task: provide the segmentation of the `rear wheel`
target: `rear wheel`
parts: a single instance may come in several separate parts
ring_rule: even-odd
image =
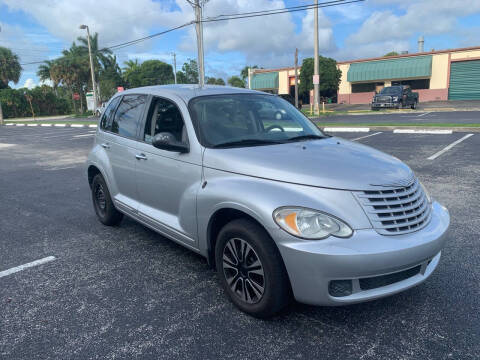
[[[98,218],[104,225],[112,226],[120,223],[124,215],[118,211],[115,207],[111,198],[108,188],[104,179],[101,174],[97,174],[94,178],[92,182],[92,199],[95,211]]]
[[[227,224],[220,232],[218,236],[215,250],[216,264],[219,279],[225,291],[233,303],[243,311],[255,317],[264,318],[270,317],[286,306],[291,301],[291,292],[288,277],[278,249],[264,229],[254,222],[246,219],[238,219]]]

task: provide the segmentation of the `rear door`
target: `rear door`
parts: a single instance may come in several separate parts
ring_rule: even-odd
[[[190,144],[190,153],[181,153],[155,148],[152,144],[152,137],[161,132],[169,132],[179,141],[189,145],[189,138],[195,137],[192,125],[186,127],[182,113],[188,116],[186,105],[182,102],[159,97],[153,97],[143,126],[138,144],[139,155],[143,158],[136,161],[136,175],[139,198],[138,216],[165,235],[191,247],[196,248],[197,229],[196,214],[196,197],[201,185],[202,170],[201,161],[201,151],[196,144]]]
[[[137,163],[136,156],[138,152],[136,148],[136,144],[138,139],[138,127],[141,122],[144,115],[147,99],[147,95],[141,94],[134,94],[123,96],[110,123],[107,126],[102,146],[106,148],[113,177],[110,190],[116,206],[128,212],[136,212],[138,205],[138,196],[135,177],[135,168]]]

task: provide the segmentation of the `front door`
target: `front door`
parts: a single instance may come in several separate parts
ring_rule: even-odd
[[[201,151],[191,151],[187,153],[181,153],[163,150],[156,148],[152,145],[152,137],[160,132],[172,134],[179,141],[189,144],[188,138],[195,134],[189,134],[184,122],[181,111],[175,102],[165,98],[153,97],[149,109],[143,130],[140,135],[141,140],[137,145],[137,149],[143,158],[138,160],[136,168],[137,187],[139,196],[138,216],[161,232],[165,235],[192,247],[196,247],[197,228],[196,215],[196,197],[201,185],[202,168],[201,163]],[[187,113],[185,105],[179,102],[183,109]],[[189,130],[193,132],[193,127]]]

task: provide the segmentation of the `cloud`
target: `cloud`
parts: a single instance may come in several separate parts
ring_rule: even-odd
[[[296,31],[295,23],[290,13],[259,17],[204,23],[204,40],[206,52],[216,52],[220,53],[237,52],[245,56],[247,63],[266,67],[275,66],[273,67],[292,65],[295,46],[306,53],[313,53],[313,11],[309,10],[302,20],[300,32]],[[286,6],[283,0],[260,0],[254,1],[223,0],[207,3],[204,14],[204,18],[213,17],[220,14],[228,14],[250,12],[265,9],[282,8]],[[330,50],[334,48],[333,33],[330,22],[320,9],[319,14],[321,27],[319,33],[320,48],[324,50]],[[184,38],[179,49],[186,51],[196,51],[196,38],[195,31],[192,27]]]
[[[35,83],[35,82],[32,78],[28,78],[25,82],[23,86],[21,87],[24,88],[32,89],[37,86]]]

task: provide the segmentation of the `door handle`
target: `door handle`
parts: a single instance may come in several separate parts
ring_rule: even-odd
[[[147,160],[147,158],[145,154],[141,153],[142,154],[137,154],[135,155],[136,159],[141,160]]]
[[[109,149],[110,147],[111,146],[107,143],[102,143],[101,146],[106,149]]]

